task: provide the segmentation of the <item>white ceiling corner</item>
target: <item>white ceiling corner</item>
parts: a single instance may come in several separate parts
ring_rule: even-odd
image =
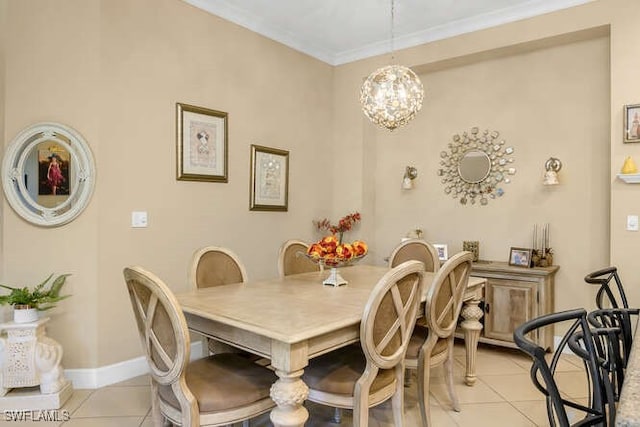
[[[339,65],[369,57],[391,52],[391,0],[183,0],[194,6],[332,65]],[[393,44],[395,50],[402,49],[512,22],[587,3],[594,0],[395,0],[395,11]]]

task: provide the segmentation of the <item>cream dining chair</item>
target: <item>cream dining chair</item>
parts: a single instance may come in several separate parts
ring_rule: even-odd
[[[305,255],[309,245],[303,241],[293,239],[285,241],[279,250],[278,259],[278,272],[280,277],[296,274],[309,272],[320,271],[321,269],[320,265],[308,259]]]
[[[435,248],[429,243],[421,239],[408,239],[403,241],[394,248],[389,258],[389,267],[392,268],[407,260],[417,260],[424,263],[426,272],[436,272],[440,267],[440,262],[438,254]],[[408,372],[405,376],[405,386],[408,387],[411,385],[411,376]],[[417,325],[425,325],[424,317],[420,317],[417,321]],[[340,419],[336,413],[335,419]]]
[[[333,407],[353,409],[353,425],[357,427],[368,427],[368,409],[391,399],[395,427],[403,426],[403,382],[404,372],[403,361],[412,331],[423,291],[423,263],[416,261],[409,261],[390,270],[381,278],[373,289],[366,304],[360,326],[360,347],[353,345],[347,346],[310,360],[303,374],[303,380],[309,387],[308,400]]]
[[[243,283],[247,281],[247,275],[246,270],[239,257],[232,251],[226,248],[214,246],[206,246],[195,251],[192,255],[188,272],[188,281],[194,289],[198,289],[235,283]],[[228,345],[209,338],[203,339],[203,345],[211,353],[234,352],[239,351]],[[244,356],[250,356],[247,352]],[[252,355],[251,358],[258,359]]]
[[[438,254],[435,248],[429,243],[420,239],[409,239],[402,242],[394,248],[389,258],[389,267],[392,268],[408,260],[415,260],[422,261],[425,265],[425,272],[436,272],[440,267],[440,262]]]
[[[453,353],[454,335],[462,305],[465,291],[467,287],[472,265],[473,253],[464,251],[455,255],[445,262],[437,272],[430,286],[427,290],[424,312],[425,325],[417,324],[410,340],[405,360],[405,368],[410,369],[417,369],[418,397],[422,421],[424,426],[431,427],[430,410],[430,368],[440,365],[444,366],[447,389],[455,411],[460,411],[459,401],[455,392],[453,381],[453,370],[454,362]]]
[[[266,412],[275,406],[270,397],[270,387],[278,379],[273,372],[233,353],[217,354],[190,362],[190,340],[185,317],[173,293],[157,276],[139,267],[124,268],[124,276],[151,377],[152,417],[155,426],[164,425],[168,422],[182,426],[220,426],[242,421],[248,426],[247,420]]]
[[[188,279],[193,288],[203,288],[247,281],[247,274],[244,266],[237,255],[229,249],[213,246],[208,246],[196,250],[192,256],[188,274]]]

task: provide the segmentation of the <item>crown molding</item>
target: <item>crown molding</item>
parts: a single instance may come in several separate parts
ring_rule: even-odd
[[[341,65],[374,56],[390,53],[389,39],[365,45],[360,48],[347,51],[331,51],[286,30],[272,25],[260,16],[234,6],[226,2],[206,0],[184,0],[185,2],[285,45],[334,66]],[[472,32],[497,26],[588,3],[594,0],[533,0],[523,4],[496,10],[491,12],[460,20],[454,21],[413,33],[394,37],[395,50],[407,48]]]

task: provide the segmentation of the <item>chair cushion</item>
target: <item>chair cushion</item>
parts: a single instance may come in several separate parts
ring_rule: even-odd
[[[349,396],[353,395],[355,388],[355,384],[362,375],[366,366],[366,359],[361,348],[355,346],[348,346],[310,360],[309,366],[306,367],[302,378],[310,389],[328,393]],[[371,387],[370,393],[378,391],[384,387],[393,383],[395,377],[393,370],[380,370]]]
[[[271,370],[255,364],[240,355],[229,353],[221,353],[191,362],[186,368],[186,384],[197,400],[201,413],[220,411],[241,407],[270,397],[270,386],[278,379]],[[170,386],[166,385],[159,385],[159,395],[164,401],[180,411],[180,406]]]
[[[420,349],[429,335],[429,328],[417,324],[414,328],[412,336],[409,342],[405,358],[408,359],[418,359]],[[447,351],[447,339],[438,339],[430,355],[435,355]]]

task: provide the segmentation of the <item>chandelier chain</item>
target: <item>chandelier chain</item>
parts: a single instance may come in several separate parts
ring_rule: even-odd
[[[395,0],[391,0],[391,14],[390,31],[391,65],[379,69],[370,74],[361,87],[360,94],[360,100],[363,112],[373,123],[390,130],[406,124],[415,117],[416,113],[421,109],[424,95],[424,88],[418,76],[410,69],[395,63],[394,29],[395,13]]]
[[[391,0],[391,12],[390,33],[391,57],[392,63],[395,59],[395,57],[394,53],[395,49],[394,42],[394,32],[395,4],[395,0]]]

